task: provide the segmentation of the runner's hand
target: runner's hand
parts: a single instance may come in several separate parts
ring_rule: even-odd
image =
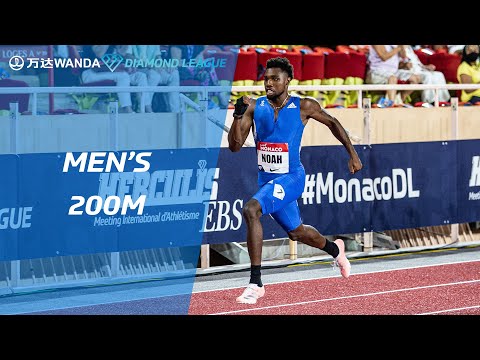
[[[353,174],[359,171],[363,168],[363,165],[361,161],[358,156],[355,156],[350,158],[348,165],[350,173]]]
[[[242,117],[248,107],[251,99],[245,96],[241,96],[243,97],[238,98],[235,105],[235,109],[233,115],[236,118]]]

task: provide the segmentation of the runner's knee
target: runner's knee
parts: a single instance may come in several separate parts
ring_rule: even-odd
[[[244,217],[247,221],[254,220],[260,218],[262,214],[262,211],[260,203],[256,200],[254,199],[250,199],[245,205],[242,212]]]
[[[305,235],[305,229],[303,225],[300,225],[295,229],[289,232],[288,233],[289,238],[294,241],[300,241]]]

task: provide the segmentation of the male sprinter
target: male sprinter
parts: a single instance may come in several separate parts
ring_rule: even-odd
[[[289,238],[323,250],[334,258],[334,262],[340,269],[343,278],[349,277],[351,265],[345,254],[344,242],[340,239],[330,242],[313,227],[302,223],[297,200],[302,194],[305,184],[305,171],[300,159],[300,146],[304,128],[310,118],[320,122],[328,127],[332,133],[344,146],[350,156],[348,164],[351,175],[360,170],[363,165],[346,132],[337,119],[326,113],[314,98],[302,98],[288,94],[288,86],[293,77],[293,68],[287,58],[276,57],[267,61],[264,83],[266,95],[255,99],[244,97],[237,99],[233,115],[234,120],[228,135],[229,148],[233,152],[239,151],[246,140],[252,126],[256,145],[258,161],[258,180],[259,190],[244,206],[243,213],[247,226],[247,245],[251,266],[250,281],[243,293],[235,300],[239,303],[255,304],[260,297],[264,296],[265,290],[261,280],[261,267],[263,236],[263,229],[260,221],[261,215],[270,214],[288,234]]]

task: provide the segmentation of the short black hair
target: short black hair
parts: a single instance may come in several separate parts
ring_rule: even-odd
[[[289,78],[293,79],[293,76],[294,72],[293,67],[287,58],[281,57],[276,57],[268,60],[267,61],[266,66],[267,70],[269,68],[279,68],[283,71],[287,73]]]

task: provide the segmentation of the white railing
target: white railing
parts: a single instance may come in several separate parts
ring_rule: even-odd
[[[151,92],[200,92],[206,90],[209,92],[217,92],[230,91],[234,92],[247,91],[264,91],[264,85],[254,85],[252,86],[142,86],[128,86],[124,87],[116,86],[91,86],[53,87],[0,87],[0,94],[49,93],[85,93],[138,92],[144,91]],[[344,91],[364,91],[401,90],[425,90],[429,89],[436,90],[445,89],[449,90],[472,89],[480,89],[480,83],[478,84],[432,84],[428,85],[424,84],[384,84],[380,85],[374,84],[352,85],[293,85],[289,86],[289,90],[296,91],[333,91],[337,90]]]
[[[289,90],[294,91],[357,91],[358,95],[357,102],[358,108],[362,108],[363,96],[363,91],[379,91],[396,90],[400,91],[405,90],[434,90],[434,106],[439,107],[438,91],[444,89],[451,90],[474,89],[480,89],[480,84],[428,84],[430,85],[422,84],[384,84],[380,85],[374,84],[364,84],[362,85],[295,85],[289,86]],[[260,85],[258,86],[232,86],[232,91],[240,92],[243,91],[250,92],[257,91],[264,91],[264,86]]]
[[[37,94],[67,94],[90,93],[107,93],[130,92],[136,93],[147,92],[162,92],[203,93],[203,99],[208,99],[208,93],[225,92],[261,92],[265,90],[263,85],[256,85],[252,86],[142,86],[129,86],[125,87],[109,86],[41,87],[0,87],[0,94],[32,94],[32,114],[36,116],[37,110]],[[475,89],[480,89],[480,84],[432,84],[428,85],[422,84],[384,84],[380,85],[372,84],[365,84],[361,85],[293,85],[289,86],[289,91],[357,91],[358,95],[357,104],[359,108],[362,108],[363,92],[369,91],[406,90],[434,90],[435,94],[434,106],[439,106],[438,95],[438,91],[443,89],[450,90]],[[143,103],[140,108],[143,109]]]

